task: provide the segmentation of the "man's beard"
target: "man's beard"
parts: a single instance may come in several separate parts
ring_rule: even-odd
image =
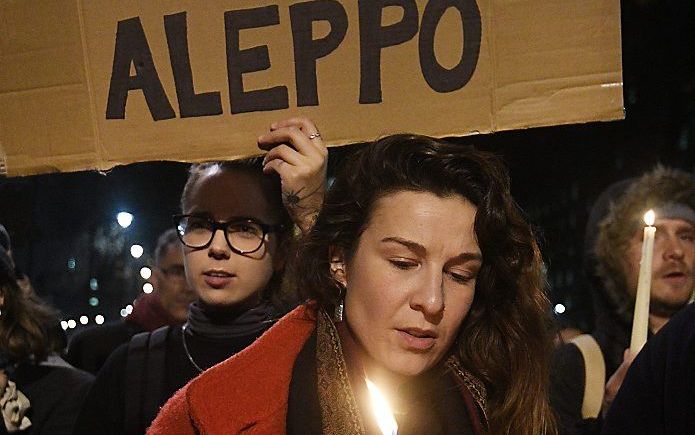
[[[665,317],[669,318],[689,303],[690,299],[685,300],[684,302],[674,303],[658,300],[653,297],[650,301],[650,305],[649,310],[651,314],[661,317]]]

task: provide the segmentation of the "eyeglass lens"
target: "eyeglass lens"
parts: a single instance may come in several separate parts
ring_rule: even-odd
[[[239,221],[225,223],[225,234],[228,242],[236,250],[244,252],[249,252],[257,250],[262,245],[264,234],[264,230],[259,224],[252,221]],[[195,248],[208,245],[213,238],[214,224],[211,220],[203,217],[188,216],[181,219],[177,228],[185,245]]]

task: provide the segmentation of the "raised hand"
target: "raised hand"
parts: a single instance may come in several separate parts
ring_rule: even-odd
[[[264,173],[276,172],[281,179],[283,202],[293,220],[303,233],[309,232],[314,223],[322,204],[326,189],[326,178],[328,151],[323,142],[318,129],[311,120],[301,117],[296,117],[271,124],[269,132],[258,138],[258,147],[269,152],[264,157]]]

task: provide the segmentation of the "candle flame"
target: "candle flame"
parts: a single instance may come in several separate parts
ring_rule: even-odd
[[[651,209],[645,213],[643,219],[646,225],[651,226],[654,224],[655,220],[655,212]]]
[[[383,435],[395,435],[397,432],[398,426],[391,410],[389,403],[383,395],[373,383],[369,379],[365,379],[371,397],[372,409],[376,418],[378,427]]]

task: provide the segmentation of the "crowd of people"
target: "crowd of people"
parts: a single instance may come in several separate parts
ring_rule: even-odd
[[[154,253],[153,281],[157,291],[140,296],[131,314],[121,322],[99,326],[74,335],[67,346],[56,312],[40,300],[14,263],[9,234],[0,225],[0,388],[1,434],[216,434],[220,433],[307,434],[548,434],[695,433],[695,311],[690,305],[695,287],[695,176],[663,167],[609,187],[594,205],[587,228],[585,265],[596,310],[596,328],[557,345],[536,234],[512,197],[507,171],[498,157],[471,147],[413,134],[392,135],[358,147],[343,164],[328,188],[327,151],[317,126],[303,117],[274,123],[258,141],[264,157],[192,165],[173,225],[159,237]],[[657,212],[648,343],[637,356],[628,350],[642,244],[641,215],[650,208]],[[373,405],[382,395],[389,404],[378,413]]]

